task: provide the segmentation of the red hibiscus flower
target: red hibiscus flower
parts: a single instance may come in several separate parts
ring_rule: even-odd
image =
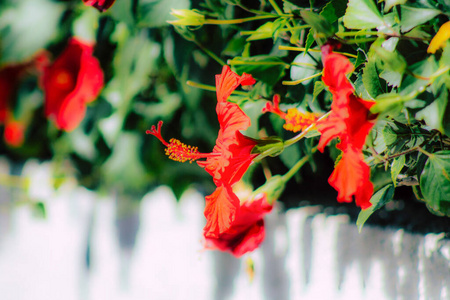
[[[66,131],[70,131],[76,128],[80,123],[84,117],[86,110],[86,104],[96,99],[103,86],[103,73],[100,67],[99,61],[93,56],[93,45],[86,43],[73,37],[69,42],[66,48],[52,64],[44,68],[44,72],[42,78],[42,84],[45,94],[45,113],[47,117],[54,119],[55,123],[58,128]]]
[[[4,67],[0,71],[0,124],[5,124],[4,135],[4,139],[7,144],[14,147],[18,147],[22,145],[24,140],[24,126],[18,122],[13,120],[11,103],[16,92],[18,84],[28,68],[28,64],[18,64]]]
[[[268,203],[266,194],[262,194],[258,195],[258,198],[241,203],[235,219],[229,228],[215,237],[206,237],[206,247],[212,249],[217,249],[223,251],[227,251],[237,257],[239,257],[248,252],[252,251],[258,247],[264,239],[265,235],[264,222],[264,216],[272,210],[272,205]]]
[[[323,54],[324,67],[323,74],[323,81],[328,87],[333,96],[332,111],[328,118],[318,122],[317,128],[322,135],[317,148],[323,153],[324,147],[334,138],[339,138],[340,141],[336,148],[342,150],[342,155],[328,181],[338,192],[338,202],[351,202],[354,196],[357,205],[364,209],[371,206],[370,199],[373,193],[373,185],[370,181],[370,168],[364,161],[362,150],[367,136],[374,124],[373,118],[370,114],[370,108],[375,102],[361,99],[354,94],[354,89],[346,76],[353,71],[353,66],[347,58],[339,54],[333,53],[329,50],[328,46],[324,46],[322,50]]]
[[[84,4],[88,6],[91,6],[96,8],[101,12],[105,11],[106,10],[114,4],[115,0],[83,0]]]
[[[250,118],[241,110],[237,104],[226,101],[230,94],[240,85],[251,85],[256,82],[251,76],[245,73],[241,76],[231,71],[228,66],[224,66],[221,74],[216,76],[217,100],[216,110],[220,126],[216,144],[211,153],[199,153],[197,147],[187,146],[174,139],[167,142],[162,138],[160,130],[163,122],[158,123],[158,128],[154,127],[146,133],[156,136],[166,147],[166,154],[172,159],[183,162],[206,158],[206,160],[196,162],[212,176],[217,188],[212,194],[206,197],[206,205],[204,213],[207,220],[207,224],[204,229],[205,237],[217,237],[230,228],[239,208],[239,199],[232,190],[232,186],[239,181],[254,159],[259,154],[251,154],[252,150],[257,143],[255,140],[246,137],[239,132],[247,129],[250,125]]]
[[[0,125],[4,123],[4,139],[7,144],[14,147],[18,147],[22,145],[24,141],[24,137],[26,126],[26,122],[19,117],[20,120],[16,120],[14,116],[13,107],[14,98],[18,88],[22,80],[27,74],[38,71],[42,62],[47,59],[47,52],[43,51],[38,53],[31,59],[25,62],[3,66],[0,70]]]
[[[296,108],[292,108],[288,109],[287,113],[282,111],[279,107],[280,100],[280,96],[276,93],[273,98],[273,105],[271,102],[267,102],[265,106],[262,111],[263,113],[268,112],[274,113],[281,117],[281,118],[285,120],[285,124],[283,126],[284,129],[289,131],[296,132],[302,131],[317,121],[318,115],[314,113],[306,112],[302,112]]]
[[[19,147],[24,144],[25,136],[25,125],[21,122],[14,120],[10,119],[12,120],[8,120],[5,124],[4,135],[4,139],[7,144],[13,147]]]

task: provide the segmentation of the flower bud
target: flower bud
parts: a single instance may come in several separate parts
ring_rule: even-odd
[[[172,9],[171,15],[172,15],[178,18],[178,20],[170,21],[167,22],[171,24],[173,25],[190,26],[200,26],[204,24],[205,20],[205,15],[201,14],[194,10],[184,9]]]

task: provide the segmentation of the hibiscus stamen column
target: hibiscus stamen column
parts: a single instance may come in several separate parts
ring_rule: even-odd
[[[147,130],[146,133],[157,137],[166,148],[164,153],[171,159],[180,162],[184,162],[188,161],[191,163],[201,158],[206,158],[215,154],[211,153],[201,153],[198,151],[198,147],[187,145],[172,137],[167,143],[163,138],[161,134],[161,129],[163,122],[159,120],[157,129],[153,124],[150,130]]]

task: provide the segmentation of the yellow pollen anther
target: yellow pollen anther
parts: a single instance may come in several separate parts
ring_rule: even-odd
[[[194,147],[180,142],[179,140],[173,138],[169,140],[169,144],[165,150],[165,154],[171,159],[175,161],[184,162],[188,161],[191,163],[196,160],[202,157],[198,150],[198,147]]]
[[[290,108],[287,112],[285,119],[286,123],[283,126],[284,129],[295,132],[298,132],[303,130],[312,124],[317,121],[318,117],[316,114],[308,112],[302,112],[295,108]]]

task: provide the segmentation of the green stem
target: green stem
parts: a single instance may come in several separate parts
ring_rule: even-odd
[[[307,50],[306,48],[302,47],[283,46],[279,46],[279,50],[297,51],[303,52]],[[321,50],[320,49],[316,49],[310,48],[309,47],[308,52],[321,52]]]
[[[422,148],[420,147],[419,146],[417,150],[422,153],[429,157],[432,157],[433,155],[433,154],[428,152]]]
[[[299,51],[302,52],[303,52],[307,50],[309,52],[321,52],[321,50],[320,49],[316,49],[310,48],[307,49],[303,47],[282,46],[281,46],[279,46],[279,50]],[[357,55],[352,54],[343,52],[335,51],[333,51],[333,53],[337,53],[348,57],[357,58]]]
[[[357,44],[369,42],[373,42],[373,41],[377,40],[378,37],[373,37],[375,38],[367,38],[359,39],[349,40],[345,42],[348,44]]]
[[[291,66],[295,66],[310,67],[309,69],[319,70],[318,69],[316,64],[309,63],[305,63],[293,62],[292,61]]]
[[[304,137],[305,137],[307,133],[313,129],[318,122],[324,119],[330,115],[331,111],[329,111],[318,119],[317,121],[309,126],[296,136],[284,142],[284,146],[287,147],[291,146],[292,145],[300,140]]]
[[[272,14],[266,14],[268,15],[263,15],[251,17],[236,19],[226,20],[210,19],[206,19],[204,20],[204,24],[217,25],[238,24],[239,24],[252,21],[266,19],[270,19],[277,18],[280,16]]]
[[[252,61],[254,62],[248,61],[229,60],[228,63],[231,65],[285,65],[283,66],[287,69],[290,68],[290,65],[286,63],[282,62],[260,62]]]
[[[285,28],[279,30],[281,31],[285,31],[296,30],[300,30],[308,28],[312,27],[311,26],[306,24],[306,25],[296,26],[292,26],[289,28]]]
[[[301,26],[297,26],[289,28],[284,28],[278,30],[280,31],[286,31],[295,30],[299,30],[312,27],[309,25],[303,25]],[[261,33],[257,30],[254,30],[250,31],[240,31],[240,34],[243,35],[249,35],[257,33]]]
[[[302,82],[312,79],[316,77],[318,77],[322,75],[322,72],[315,74],[305,78],[293,81],[282,81],[282,84],[285,85],[296,85],[301,83]]]
[[[209,85],[207,85],[200,83],[188,80],[186,83],[187,85],[193,87],[198,88],[209,91],[216,92],[216,87]],[[231,93],[233,94],[245,96],[248,96],[248,93],[243,91],[236,91],[236,90]]]
[[[380,33],[377,31],[359,31],[355,32],[346,32],[336,33],[336,36],[341,37],[355,36],[368,35],[377,35]]]
[[[400,152],[397,153],[384,158],[382,160],[386,161],[385,162],[401,156],[404,155],[417,151],[421,152],[428,156],[431,156],[432,154],[424,150],[423,149],[422,147],[433,140],[436,136],[440,134],[440,133],[441,132],[437,131],[432,134],[431,134],[429,138],[419,145],[407,150]]]
[[[271,4],[275,11],[278,15],[282,15],[284,14],[283,12],[278,6],[274,0],[269,0],[270,5]]]
[[[205,47],[200,43],[196,40],[192,41],[203,51],[222,66],[226,65],[226,63],[211,51]]]
[[[430,76],[430,80],[433,80],[443,74],[449,71],[450,70],[450,66],[444,66],[446,67],[442,67],[438,69],[435,73]]]
[[[309,161],[312,155],[313,154],[317,151],[317,147],[314,147],[311,151],[311,153],[305,156],[296,163],[288,172],[281,176],[282,180],[285,184],[296,174],[305,163]]]

